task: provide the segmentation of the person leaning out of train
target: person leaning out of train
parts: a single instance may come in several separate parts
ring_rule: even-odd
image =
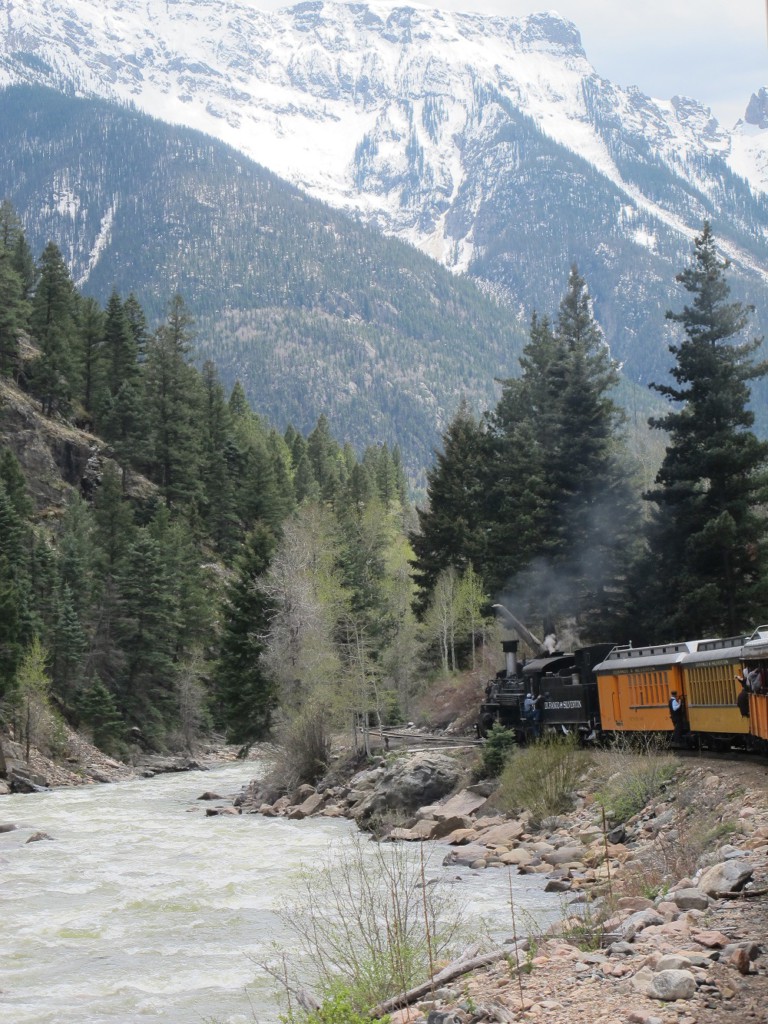
[[[735,680],[740,683],[740,689],[736,701],[737,705],[742,717],[749,718],[749,695],[748,680],[742,675],[736,675]]]
[[[748,688],[753,693],[760,693],[765,691],[765,681],[763,671],[760,666],[757,666],[748,673]]]
[[[685,715],[682,697],[679,696],[677,690],[671,690],[670,697],[668,704],[673,728],[672,742],[678,742],[682,740],[685,724]]]
[[[532,693],[527,693],[523,703],[523,716],[526,721],[533,721],[534,717],[534,701]]]

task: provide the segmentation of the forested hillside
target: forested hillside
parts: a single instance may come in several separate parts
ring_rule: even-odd
[[[197,738],[215,728],[242,745],[266,736],[277,722],[319,739],[299,773],[323,770],[328,731],[358,718],[397,721],[409,711],[425,655],[447,627],[441,617],[419,627],[412,607],[413,587],[407,532],[414,522],[398,447],[340,445],[324,415],[306,435],[289,426],[283,433],[250,407],[240,383],[225,391],[213,362],[196,369],[191,356],[196,327],[180,294],[169,297],[164,319],[152,330],[137,297],[113,291],[104,306],[75,288],[61,250],[51,241],[35,259],[12,206],[5,201],[0,208],[0,661],[0,721],[16,738],[58,752],[62,719],[91,733],[98,746],[119,754],[135,749],[193,748]],[[457,636],[482,630],[482,602],[471,572],[458,582],[451,631]]]
[[[198,366],[212,357],[228,390],[239,379],[249,400],[282,430],[290,423],[306,433],[324,412],[333,420],[337,435],[362,445],[383,442],[400,447],[410,480],[419,479],[442,430],[463,396],[481,410],[495,399],[494,378],[514,374],[523,334],[514,314],[483,295],[471,282],[455,277],[411,247],[394,241],[306,196],[222,143],[193,131],[171,127],[137,112],[100,101],[75,99],[43,89],[19,87],[0,92],[0,117],[4,126],[4,146],[0,166],[0,195],[10,199],[23,222],[30,245],[37,253],[54,238],[78,287],[104,305],[115,286],[124,295],[135,293],[153,327],[163,315],[169,295],[180,292],[198,327],[193,352]]]

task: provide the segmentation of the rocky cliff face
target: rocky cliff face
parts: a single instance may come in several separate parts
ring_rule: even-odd
[[[0,442],[11,450],[18,460],[24,472],[32,499],[39,511],[54,514],[62,508],[73,489],[81,493],[90,493],[97,480],[103,455],[103,446],[92,435],[57,421],[46,419],[39,410],[37,403],[4,380],[0,380]]]
[[[0,446],[8,447],[18,460],[25,476],[30,496],[40,517],[57,517],[74,491],[89,499],[98,486],[105,466],[112,461],[112,455],[105,443],[88,432],[55,419],[48,419],[40,411],[38,403],[7,380],[0,378]],[[154,488],[144,479],[133,473],[129,479],[129,492],[136,497],[149,494]]]

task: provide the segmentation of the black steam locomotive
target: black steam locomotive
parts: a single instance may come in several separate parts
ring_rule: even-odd
[[[507,666],[488,684],[477,722],[478,736],[485,737],[495,722],[514,731],[518,742],[525,743],[541,734],[544,729],[575,732],[585,739],[591,738],[600,727],[600,711],[593,669],[607,657],[614,645],[600,644],[588,646],[569,653],[553,650],[520,664],[517,657],[518,641],[510,640],[503,643]]]

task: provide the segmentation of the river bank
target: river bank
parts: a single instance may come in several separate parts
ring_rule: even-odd
[[[137,748],[129,762],[110,757],[80,734],[65,725],[62,743],[64,749],[57,760],[45,756],[33,746],[28,753],[22,745],[6,737],[1,739],[6,765],[7,779],[0,778],[0,796],[7,795],[14,790],[32,792],[39,788],[56,788],[121,782],[136,778],[147,778],[168,772],[206,770],[238,760],[239,747],[218,742],[202,743],[192,752],[163,755],[144,752]]]
[[[534,827],[528,814],[499,815],[489,787],[468,786],[413,810],[398,790],[388,828],[390,840],[435,842],[444,848],[443,863],[467,866],[476,873],[542,874],[548,890],[562,892],[561,920],[539,934],[531,920],[516,921],[510,907],[509,938],[530,930],[531,937],[523,953],[452,981],[394,1013],[392,1023],[465,1024],[544,1020],[551,1024],[720,1024],[725,1019],[763,1023],[768,1003],[768,958],[764,955],[768,923],[768,765],[761,761],[702,757],[674,762],[673,777],[645,804],[619,824],[604,829],[594,787],[601,785],[598,767],[584,779],[574,809]],[[343,815],[370,825],[372,814],[386,818],[385,792],[395,793],[393,759],[385,759],[337,784],[306,788],[266,803],[259,785],[252,785],[239,800],[239,811],[294,818]],[[420,755],[405,775],[424,778],[428,763],[448,755]],[[621,761],[614,758],[610,770],[621,775]]]
[[[507,906],[508,938],[530,932],[530,942],[517,955],[451,981],[394,1014],[393,1024],[473,1024],[479,1022],[546,1021],[550,1024],[660,1024],[713,1024],[736,1018],[749,1024],[765,1021],[768,991],[764,946],[768,928],[768,766],[764,761],[700,757],[675,762],[674,777],[632,815],[604,830],[595,794],[605,779],[605,765],[582,780],[574,809],[534,827],[529,814],[500,814],[491,784],[471,782],[476,750],[377,758],[357,772],[333,774],[316,788],[307,786],[268,801],[261,783],[248,780],[248,765],[240,776],[249,783],[236,795],[197,803],[210,781],[204,774],[195,779],[196,799],[186,810],[195,817],[218,816],[217,842],[251,814],[265,822],[283,818],[291,829],[325,819],[347,819],[413,845],[427,839],[438,860],[473,879],[473,892],[494,892],[497,903],[505,901],[505,878],[529,875],[534,886],[559,895],[561,910],[552,926],[537,927],[536,919]],[[153,767],[114,763],[86,750],[86,771],[80,764],[60,786],[146,777]],[[235,750],[203,751],[200,761],[234,759]],[[261,1020],[257,1001],[250,1019]],[[609,771],[622,775],[619,761]],[[410,761],[407,772],[394,767]]]

